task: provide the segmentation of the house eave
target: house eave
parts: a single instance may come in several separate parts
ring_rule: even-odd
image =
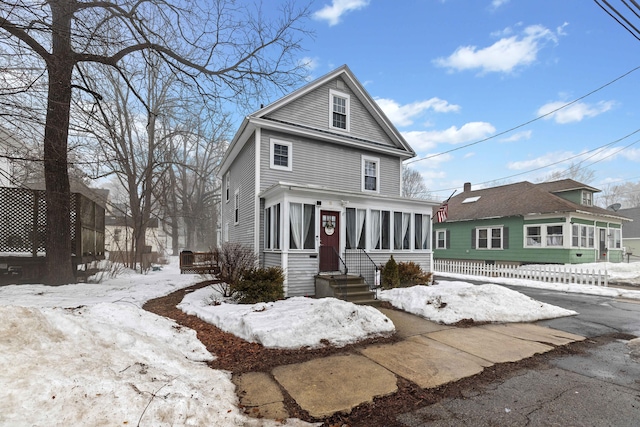
[[[340,145],[359,148],[360,149],[392,155],[401,159],[406,160],[415,157],[414,151],[410,152],[378,142],[362,140],[307,127],[302,127],[297,125],[260,118],[250,117],[248,122],[255,128],[259,127],[263,129],[267,129],[309,138],[322,141],[334,143]]]

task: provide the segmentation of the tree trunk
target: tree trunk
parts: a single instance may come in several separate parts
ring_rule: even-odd
[[[44,165],[46,192],[46,270],[45,283],[52,285],[68,284],[75,281],[72,266],[72,257],[70,221],[70,189],[67,158],[67,145],[70,116],[71,84],[73,61],[70,40],[72,14],[68,9],[66,1],[50,3],[52,13],[53,37],[53,53],[47,62],[48,68],[48,92],[47,109],[44,139]]]

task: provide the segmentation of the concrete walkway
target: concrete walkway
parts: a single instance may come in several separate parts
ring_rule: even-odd
[[[368,346],[360,350],[358,354],[347,354],[314,359],[307,362],[276,367],[269,373],[249,373],[234,378],[241,403],[249,415],[270,418],[286,418],[280,386],[284,389],[298,405],[313,417],[320,418],[339,412],[349,413],[353,408],[363,403],[372,402],[375,397],[393,394],[397,389],[397,377],[405,378],[423,388],[431,388],[480,373],[485,368],[497,363],[513,362],[552,350],[556,346],[584,340],[584,337],[532,324],[495,324],[466,328],[458,328],[438,324],[398,310],[379,309],[394,322],[398,334],[403,340],[398,343]]]

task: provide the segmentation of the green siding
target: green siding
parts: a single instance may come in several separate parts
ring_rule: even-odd
[[[512,217],[510,218],[500,218],[488,220],[457,222],[434,224],[434,230],[447,229],[450,233],[450,246],[446,249],[434,249],[434,259],[454,259],[474,261],[486,261],[526,263],[569,263],[574,264],[596,262],[597,249],[575,248],[524,248],[524,229],[525,221],[520,217]],[[472,249],[471,244],[472,230],[478,227],[490,227],[499,226],[508,227],[508,249],[495,250],[479,249]],[[610,261],[617,262],[619,255],[613,253],[621,251],[610,251]],[[547,221],[539,221],[534,222],[528,221],[527,224],[538,223],[546,223]],[[549,223],[559,223],[559,219],[548,221]],[[563,239],[571,239],[570,234],[566,234]],[[592,225],[593,221],[587,223]]]
[[[554,193],[555,195],[564,199],[580,205],[582,204],[582,190],[573,190],[575,191],[570,191]]]

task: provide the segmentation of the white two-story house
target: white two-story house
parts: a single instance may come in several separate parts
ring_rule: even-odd
[[[429,272],[432,264],[431,231],[431,214],[435,202],[401,197],[403,161],[416,156],[413,150],[346,65],[333,71],[246,117],[231,142],[221,164],[222,193],[221,210],[222,241],[240,243],[255,250],[263,267],[281,266],[285,273],[285,295],[290,296],[315,295],[315,278],[319,273],[343,271],[344,267],[356,275],[363,264],[384,265],[392,254],[397,261],[413,261]]]

